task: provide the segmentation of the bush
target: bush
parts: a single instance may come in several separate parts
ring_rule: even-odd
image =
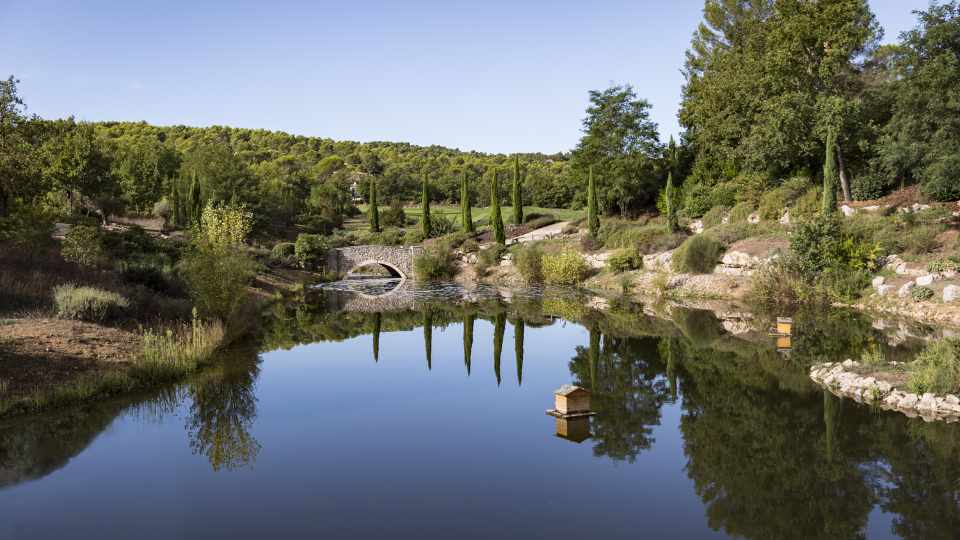
[[[542,269],[544,281],[549,284],[575,286],[582,282],[587,276],[589,271],[589,267],[581,254],[572,250],[554,254],[544,255],[542,261]]]
[[[722,224],[730,209],[729,207],[720,205],[722,206],[715,206],[705,213],[702,218],[703,224],[705,228],[710,228],[718,226]]]
[[[256,263],[240,249],[235,247],[219,247],[203,242],[181,261],[179,268],[196,306],[205,317],[217,317],[226,322],[243,303],[246,297],[246,289],[256,270]]]
[[[326,238],[320,235],[300,233],[294,245],[294,256],[299,266],[304,269],[311,270],[315,270],[324,266],[327,254],[330,248],[330,246]]]
[[[747,299],[750,305],[770,311],[779,311],[790,310],[804,303],[807,299],[804,293],[806,285],[795,275],[790,266],[781,259],[777,259],[761,267],[753,274]]]
[[[62,245],[61,252],[64,259],[88,267],[96,266],[102,261],[104,254],[98,226],[74,226],[65,236]]]
[[[724,246],[720,242],[708,235],[702,234],[689,237],[674,253],[671,262],[674,271],[684,273],[696,273],[700,274],[712,272],[725,250]]]
[[[791,223],[799,220],[810,219],[819,214],[821,210],[821,200],[822,186],[815,186],[810,188],[802,195],[798,198],[790,209],[790,213]]]
[[[638,225],[634,222],[619,220],[605,220],[600,231],[600,236],[604,246],[611,249],[626,248],[636,248],[640,254],[650,254],[674,249],[681,244],[686,237],[685,233],[681,232],[673,233],[669,232],[665,226],[654,224]]]
[[[441,242],[428,248],[414,259],[414,271],[418,279],[425,280],[437,280],[451,278],[456,274],[456,261],[451,247],[445,243]]]
[[[930,342],[917,356],[912,364],[910,377],[907,385],[911,392],[919,394],[930,392],[940,394],[957,392],[960,388],[960,341],[956,338],[947,338]]]
[[[175,380],[193,371],[202,363],[208,360],[224,340],[225,332],[223,326],[219,321],[204,323],[198,319],[195,309],[191,327],[163,332],[148,330],[143,335],[142,355],[132,366],[130,375],[142,381],[153,383]]]
[[[728,223],[710,229],[702,233],[713,238],[722,244],[728,247],[740,240],[759,234],[759,226],[746,223]]]
[[[486,249],[480,250],[477,258],[477,262],[475,266],[477,271],[481,276],[485,275],[490,268],[498,264],[502,255],[506,252],[506,248],[498,244],[494,244]]]
[[[473,238],[467,238],[460,246],[462,251],[466,253],[476,253],[479,249],[479,245],[477,241]]]
[[[918,225],[910,228],[902,233],[902,245],[904,253],[915,255],[920,255],[933,252],[939,247],[938,236],[943,230],[943,226],[929,225]]]
[[[749,216],[753,213],[755,208],[753,204],[744,202],[742,202],[734,206],[730,211],[728,223],[732,224],[743,223],[747,223]]]
[[[942,273],[951,271],[954,272],[960,270],[960,262],[952,259],[938,259],[928,263],[927,270],[932,273]]]
[[[911,291],[911,295],[912,299],[916,302],[920,302],[928,300],[932,298],[935,294],[933,290],[927,287],[921,286],[916,286]]]
[[[777,221],[794,201],[798,199],[811,187],[811,183],[807,178],[801,177],[796,177],[787,180],[781,185],[776,188],[765,193],[760,198],[757,210],[762,220]]]
[[[532,230],[548,226],[557,222],[558,221],[555,217],[551,215],[532,214],[525,217],[525,225]],[[530,219],[531,216],[539,216],[534,219]]]
[[[431,214],[431,223],[430,238],[437,238],[453,233],[458,229],[454,221],[441,214]]]
[[[542,263],[543,253],[539,246],[535,244],[519,245],[514,251],[514,264],[526,283],[538,283],[543,280]]]
[[[390,203],[389,207],[385,210],[381,211],[380,216],[381,225],[385,227],[396,227],[403,228],[407,223],[407,217],[400,199],[394,198]]]
[[[607,261],[607,266],[610,271],[616,273],[621,273],[635,270],[642,269],[643,265],[643,259],[639,252],[634,248],[622,248],[611,255]]]
[[[580,246],[582,250],[588,252],[592,252],[600,249],[603,245],[598,239],[590,234],[585,234],[580,239]]]
[[[129,307],[129,301],[119,294],[91,287],[78,287],[72,283],[55,287],[53,295],[58,317],[69,319],[76,319],[95,322],[103,321],[118,316]]]
[[[296,260],[296,245],[292,242],[279,242],[271,250],[270,259],[279,263],[288,263]]]
[[[128,283],[141,285],[158,292],[165,293],[169,293],[176,289],[170,282],[167,274],[162,269],[150,264],[137,263],[133,264],[124,264],[121,273],[122,279]]]

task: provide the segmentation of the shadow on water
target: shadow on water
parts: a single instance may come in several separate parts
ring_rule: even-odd
[[[569,382],[591,390],[594,418],[551,422],[543,433],[591,446],[593,458],[633,465],[656,446],[666,407],[677,407],[685,473],[693,485],[710,529],[745,538],[862,538],[875,508],[892,515],[892,533],[904,538],[954,538],[960,528],[960,432],[955,425],[929,424],[839,400],[810,383],[806,371],[811,363],[853,357],[870,347],[881,347],[890,358],[910,358],[936,330],[895,321],[872,321],[848,312],[796,314],[796,333],[789,351],[779,351],[767,332],[768,321],[742,314],[616,304],[606,312],[595,311],[578,293],[535,290],[502,292],[489,287],[468,291],[451,284],[418,289],[386,279],[392,283],[355,284],[342,282],[310,292],[309,301],[275,305],[257,346],[228,352],[222,361],[184,383],[149,395],[97,403],[0,423],[0,489],[42,479],[60,469],[91,445],[119,416],[134,415],[147,419],[183,413],[186,444],[216,472],[251,467],[269,440],[259,441],[252,435],[258,408],[259,353],[371,335],[371,359],[379,362],[384,334],[421,331],[426,370],[433,369],[435,329],[452,329],[461,333],[464,378],[480,370],[476,357],[478,320],[489,323],[494,377],[497,385],[504,384],[501,363],[505,334],[511,328],[517,388],[524,384],[524,359],[530,357],[530,335],[536,329],[568,324],[585,332],[582,344],[569,351]],[[371,297],[385,301],[378,310]]]

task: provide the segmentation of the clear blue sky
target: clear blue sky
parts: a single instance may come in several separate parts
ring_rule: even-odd
[[[565,151],[576,145],[589,90],[605,88],[610,82],[634,84],[640,95],[650,101],[663,138],[676,134],[684,52],[701,15],[703,0],[498,1],[262,1],[244,2],[123,0],[85,1],[0,1],[0,76],[17,75],[30,112],[49,118],[73,115],[82,120],[145,120],[153,124],[222,125],[272,129],[338,139],[403,141],[490,152]],[[911,10],[927,8],[928,0],[871,0],[888,42],[916,22]]]

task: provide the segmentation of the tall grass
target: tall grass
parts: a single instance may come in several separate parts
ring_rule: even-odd
[[[219,321],[204,322],[198,318],[195,311],[191,327],[184,327],[162,331],[146,330],[143,335],[142,355],[131,368],[131,376],[143,382],[160,382],[174,380],[196,370],[198,366],[209,358],[224,340],[225,334],[223,325]]]
[[[55,288],[53,293],[57,314],[60,318],[76,319],[97,322],[116,316],[131,305],[125,297],[116,293],[91,287],[79,287],[73,284],[65,284]]]
[[[917,356],[913,363],[907,386],[913,393],[922,394],[928,392],[940,394],[960,391],[960,339],[954,338],[948,338],[931,342]]]
[[[673,269],[677,272],[702,274],[712,272],[719,261],[725,250],[724,245],[707,234],[700,234],[688,238],[675,252],[671,260]]]

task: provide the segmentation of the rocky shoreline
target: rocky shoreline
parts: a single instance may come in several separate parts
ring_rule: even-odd
[[[916,394],[897,389],[891,382],[870,374],[859,373],[858,370],[864,368],[861,363],[848,359],[843,362],[818,364],[810,367],[810,378],[815,382],[837,396],[872,405],[884,410],[896,411],[912,418],[919,417],[927,422],[940,421],[951,423],[960,421],[960,397],[950,394],[940,396],[930,393]]]

